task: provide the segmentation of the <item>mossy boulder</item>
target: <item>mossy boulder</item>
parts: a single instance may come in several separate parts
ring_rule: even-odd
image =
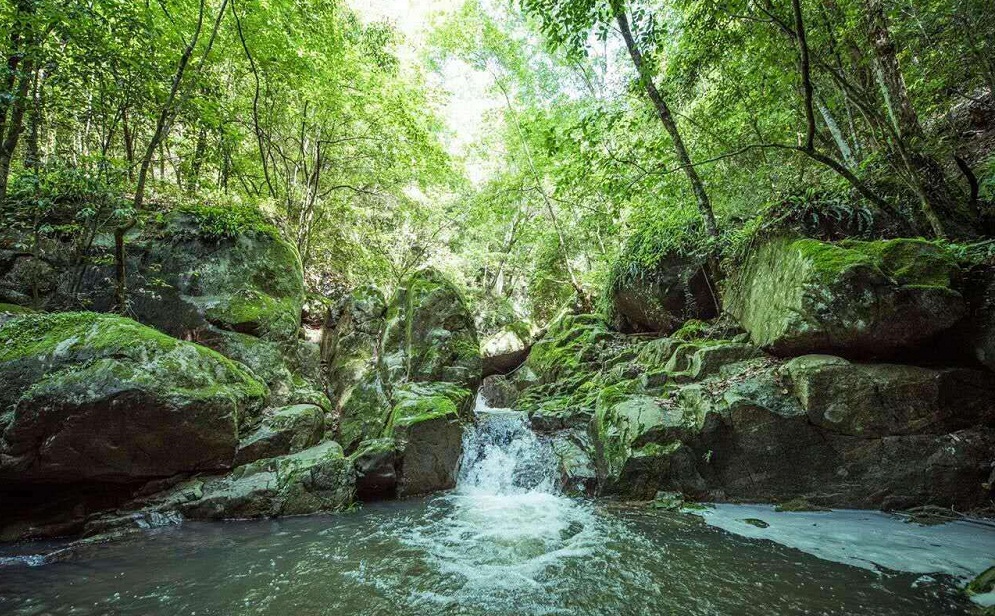
[[[325,361],[329,392],[338,416],[338,438],[348,453],[356,451],[361,442],[389,436],[400,419],[398,408],[408,408],[411,391],[425,392],[415,384],[450,383],[460,391],[474,392],[481,381],[481,358],[473,320],[458,290],[436,270],[426,269],[415,273],[399,287],[388,303],[376,289],[366,287],[355,290],[327,320],[322,354]]]
[[[428,268],[415,273],[397,289],[388,307],[381,349],[381,366],[385,380],[392,383],[405,381],[418,382],[444,381],[460,384],[472,390],[476,389],[482,377],[482,366],[479,343],[473,319],[459,290],[438,271]]]
[[[349,452],[362,440],[379,436],[386,424],[391,405],[381,380],[378,366],[380,340],[385,322],[386,302],[382,293],[374,287],[366,286],[354,290],[328,312],[323,329],[321,352],[325,373],[328,394],[339,420],[339,440]]]
[[[716,316],[718,302],[715,287],[709,276],[704,259],[694,256],[687,256],[675,250],[658,256],[652,268],[625,262],[625,255],[614,265],[606,295],[607,312],[609,321],[614,328],[625,333],[654,332],[665,334],[671,333],[689,319],[708,319]]]
[[[178,338],[198,341],[213,328],[238,332],[281,342],[292,341],[298,337],[304,295],[303,270],[298,251],[271,226],[251,220],[219,228],[213,208],[205,207],[176,210],[151,220],[127,237],[127,258],[129,313],[137,320]],[[95,311],[107,311],[114,307],[113,286],[105,281],[113,279],[113,265],[94,265],[84,271],[81,287],[87,291],[76,301],[86,301]],[[110,251],[109,238],[100,238],[94,249]]]
[[[303,404],[265,410],[258,426],[241,439],[235,459],[235,464],[240,465],[260,459],[295,453],[318,444],[324,433],[324,410],[316,405]]]
[[[318,385],[321,381],[320,366],[317,345],[302,340],[280,343],[237,332],[218,330],[206,335],[203,344],[238,362],[256,378],[266,384],[269,391],[266,402],[268,406],[277,407],[299,404],[313,404],[327,410],[331,408],[328,398]]]
[[[469,409],[473,399],[470,391],[454,383],[408,383],[395,392],[396,403],[392,411],[387,434],[395,439],[397,450],[397,493],[401,496],[421,494],[454,487],[462,448],[463,424],[469,421]]]
[[[329,441],[293,454],[260,460],[240,466],[227,475],[190,479],[152,497],[138,499],[122,509],[131,511],[122,518],[114,517],[102,521],[103,527],[147,518],[150,514],[175,515],[191,519],[238,519],[310,514],[343,510],[352,503],[354,494],[354,473],[352,464],[337,443]]]
[[[833,244],[811,239],[778,238],[761,245],[746,257],[744,263],[730,272],[724,297],[725,307],[750,334],[753,343],[776,354],[786,356],[825,352],[851,357],[883,356],[918,346],[950,328],[965,315],[965,300],[955,287],[961,273],[952,255],[940,246],[923,240],[903,239],[866,242],[849,241]]]
[[[124,317],[83,312],[25,315],[0,326],[0,427],[3,431],[0,446],[0,476],[4,482],[41,481],[59,483],[82,481],[125,482],[191,471],[223,470],[231,467],[241,428],[255,420],[267,388],[236,363],[207,348],[175,339]]]

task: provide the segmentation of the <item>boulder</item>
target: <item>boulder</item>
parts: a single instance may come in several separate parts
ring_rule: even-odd
[[[281,238],[275,228],[255,219],[240,221],[235,228],[219,228],[217,219],[228,215],[222,208],[206,207],[180,209],[153,221],[127,238],[129,312],[136,320],[180,339],[198,341],[212,329],[238,332],[281,342],[296,340],[300,326],[301,309],[304,299],[303,269],[296,248]],[[83,274],[81,288],[87,290],[85,298],[94,310],[105,311],[114,308],[113,287],[105,281],[113,278],[112,265],[89,267]],[[104,247],[105,238],[101,238],[97,248]]]
[[[356,498],[363,502],[377,501],[397,497],[397,468],[398,455],[397,444],[393,438],[381,438],[362,442],[352,457],[356,474]]]
[[[976,359],[991,370],[995,370],[995,266],[977,266],[969,273],[965,293],[969,308],[969,315],[963,336],[966,341],[965,346]]]
[[[381,347],[381,369],[384,380],[391,383],[407,381],[416,382],[439,381],[457,383],[472,390],[476,389],[481,379],[482,369],[479,344],[473,320],[459,291],[437,270],[429,268],[415,273],[397,289],[388,307]]]
[[[303,404],[265,410],[259,426],[240,441],[235,458],[235,465],[240,465],[264,458],[270,458],[298,452],[318,444],[324,434],[324,410],[318,406]]]
[[[352,451],[362,440],[378,437],[386,425],[391,405],[381,380],[379,368],[379,347],[385,321],[386,301],[378,289],[369,286],[358,288],[348,295],[328,313],[323,331],[321,355],[324,363],[328,394],[339,420],[338,432],[340,441],[347,451]]]
[[[944,368],[934,369],[892,364],[854,364],[840,358],[828,356],[804,356],[791,360],[782,369],[790,379],[793,391],[812,424],[833,432],[855,436],[878,437],[928,433],[947,433],[977,425],[988,425],[995,419],[995,377],[988,372],[963,368]]]
[[[522,323],[504,328],[488,338],[481,344],[482,366],[482,374],[484,378],[494,375],[501,375],[509,373],[521,365],[528,357],[531,346],[531,336],[528,326]]]
[[[123,317],[90,313],[60,313],[21,316],[0,326],[0,424],[0,483],[127,482],[194,471],[217,471],[231,468],[241,427],[255,420],[267,388],[236,363],[205,347],[180,341]]]
[[[396,391],[397,402],[392,411],[388,432],[395,440],[397,451],[397,492],[400,497],[454,488],[462,449],[463,424],[467,421],[472,398],[470,391],[453,383],[437,382],[433,383],[409,383]]]
[[[661,256],[654,267],[648,270],[629,267],[623,263],[616,264],[607,295],[611,325],[619,331],[627,333],[652,332],[667,334],[672,332],[688,319],[708,319],[717,316],[716,291],[702,259],[673,253]]]
[[[741,266],[730,271],[724,298],[726,309],[742,324],[755,344],[780,356],[792,356],[813,353],[829,353],[855,358],[884,356],[919,346],[956,324],[966,313],[964,298],[955,290],[961,273],[951,253],[926,240],[904,239],[868,242],[850,241],[832,244],[810,239],[779,238],[765,243],[750,253]]]
[[[358,290],[349,296],[326,327],[326,341],[323,347],[330,392],[338,415],[338,438],[347,452],[357,452],[362,442],[401,434],[401,440],[414,442],[413,446],[398,448],[396,463],[410,470],[397,478],[400,492],[428,491],[418,486],[447,485],[449,480],[417,480],[407,478],[420,463],[415,460],[422,455],[421,442],[437,430],[447,435],[435,444],[449,449],[435,454],[446,459],[459,456],[459,438],[449,438],[461,426],[414,413],[418,420],[401,420],[416,398],[437,401],[434,391],[449,388],[461,391],[458,406],[468,404],[481,379],[481,359],[473,320],[458,290],[437,271],[429,269],[417,272],[402,284],[386,306],[378,292],[368,288]]]
[[[87,524],[87,533],[104,532],[110,528],[138,524],[155,515],[169,519],[197,519],[210,520],[270,517],[340,511],[352,503],[354,492],[354,473],[351,461],[345,457],[340,446],[334,442],[326,442],[293,454],[260,460],[240,466],[227,475],[189,479],[153,496],[139,498],[120,509],[126,513],[106,515]]]
[[[676,490],[699,500],[780,502],[800,497],[825,506],[892,509],[928,504],[967,509],[983,505],[993,495],[989,481],[995,441],[989,375],[985,372],[951,368],[930,369],[880,364],[853,364],[839,357],[802,357],[781,368],[763,357],[730,365],[729,371],[693,383],[671,386],[665,398],[633,394],[599,407],[591,429],[595,437],[601,491],[636,498],[650,498],[655,490]]]

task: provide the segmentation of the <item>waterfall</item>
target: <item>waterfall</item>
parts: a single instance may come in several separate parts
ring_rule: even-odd
[[[551,446],[531,430],[526,414],[492,407],[479,395],[475,407],[477,422],[464,433],[464,454],[455,491],[431,501],[429,519],[406,532],[404,542],[425,552],[431,567],[460,582],[446,593],[449,599],[489,602],[499,611],[510,607],[529,613],[528,603],[545,601],[559,590],[563,570],[604,551],[603,531],[590,505],[560,494],[558,463]]]
[[[477,419],[476,425],[465,432],[463,442],[463,460],[457,484],[457,491],[467,494],[513,495],[534,492],[552,494],[558,493],[557,460],[549,443],[542,441],[531,429],[525,414],[507,409],[491,408],[482,395],[478,395],[474,411]]]

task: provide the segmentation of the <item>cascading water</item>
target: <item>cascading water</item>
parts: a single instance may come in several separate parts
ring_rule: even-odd
[[[469,598],[499,611],[529,604],[532,611],[561,593],[563,571],[581,559],[599,560],[612,557],[599,537],[604,527],[589,504],[560,495],[557,460],[550,445],[533,432],[524,413],[489,407],[482,396],[478,396],[475,412],[478,423],[464,434],[463,457],[456,490],[438,502],[440,517],[409,535],[408,542],[429,553],[431,564],[460,582],[441,601],[463,602]]]
[[[465,433],[463,441],[463,458],[458,483],[458,490],[465,494],[510,496],[534,492],[552,494],[557,492],[557,460],[549,444],[541,441],[529,426],[526,414],[505,409],[492,409],[482,395],[478,395],[474,411],[477,419],[477,425]]]

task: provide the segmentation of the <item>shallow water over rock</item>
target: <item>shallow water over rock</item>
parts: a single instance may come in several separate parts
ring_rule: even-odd
[[[529,430],[520,415],[481,408],[481,428],[467,435],[458,489],[437,497],[371,505],[351,513],[267,521],[186,524],[151,530],[136,539],[91,547],[70,561],[31,567],[45,559],[14,558],[0,569],[0,614],[254,614],[283,616],[321,614],[449,614],[472,615],[565,614],[862,614],[869,615],[966,613],[952,576],[897,572],[862,562],[856,567],[813,556],[811,533],[787,532],[769,537],[789,543],[792,536],[800,550],[765,540],[733,534],[693,516],[564,497],[557,492],[552,450]],[[723,506],[707,517],[740,533],[734,521],[764,515],[768,531],[798,526],[796,518],[748,507]],[[887,562],[890,567],[903,568],[903,560],[919,560],[916,549],[943,551],[927,541]],[[904,526],[899,520],[874,520],[873,533],[888,532],[887,523]],[[21,546],[20,555],[42,552],[42,546]],[[983,556],[983,540],[975,548]]]

